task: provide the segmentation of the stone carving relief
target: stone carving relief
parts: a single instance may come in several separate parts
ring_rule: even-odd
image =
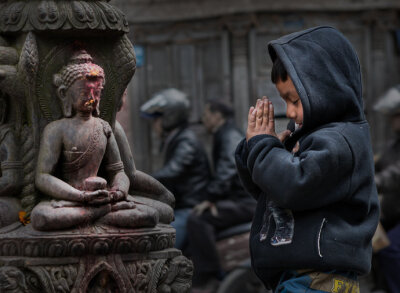
[[[63,1],[41,0],[38,5],[37,1],[16,1],[10,3],[0,4],[0,30],[6,32],[28,31],[33,30],[41,31],[46,30],[70,30],[71,28],[80,29],[87,29],[105,31],[115,31],[121,33],[128,33],[128,24],[124,16],[120,10],[103,1]]]
[[[161,270],[161,274],[159,279],[157,288],[157,292],[162,293],[173,293],[190,292],[192,275],[193,275],[193,267],[192,262],[183,256],[178,256],[166,262]]]
[[[21,270],[16,267],[4,266],[5,267],[0,267],[0,286],[1,292],[17,292],[28,292],[27,289],[26,281],[25,280],[25,276]]]
[[[135,292],[140,293],[150,292],[149,285],[151,289],[151,274],[154,269],[153,267],[156,265],[157,261],[138,261],[140,262],[132,263],[126,265],[126,269],[130,278],[130,280],[135,291]]]
[[[78,271],[78,265],[58,265],[56,266],[40,266],[30,267],[31,271],[35,273],[36,281],[37,285],[41,285],[49,291],[56,293],[66,293],[70,292],[75,284],[76,279]]]
[[[67,257],[71,256],[76,257],[88,254],[95,255],[105,255],[111,253],[147,253],[153,251],[159,251],[173,247],[174,236],[174,232],[171,228],[167,233],[163,232],[156,234],[150,232],[141,234],[133,233],[130,235],[125,235],[122,233],[119,235],[112,235],[106,238],[83,233],[81,238],[71,235],[59,235],[57,239],[43,240],[46,235],[41,233],[35,233],[38,237],[33,238],[32,236],[23,238],[23,235],[11,234],[6,235],[11,239],[2,239],[0,242],[0,256],[48,257]],[[57,235],[52,234],[54,238]]]
[[[19,158],[18,148],[17,147],[18,143],[13,125],[7,122],[8,104],[9,103],[5,95],[0,96],[0,171],[0,228],[9,225],[18,220],[18,212],[21,208],[18,199],[18,195],[21,190],[21,184],[23,173],[23,165]]]
[[[13,266],[6,266],[0,267],[0,292],[10,292],[17,293],[26,292],[67,293],[71,292],[78,293],[128,292],[145,293],[183,293],[190,292],[192,272],[193,268],[191,262],[182,256],[177,256],[170,258],[164,258],[166,255],[161,258],[152,260],[141,260],[122,262],[119,257],[113,260],[108,257],[98,261],[88,255],[85,260],[74,264],[42,265],[30,266],[26,268],[21,268]]]
[[[105,262],[100,262],[92,268],[90,270],[86,275],[82,285],[83,285],[83,291],[88,293],[113,292],[126,292],[126,287],[123,280],[117,271],[111,266]]]
[[[29,123],[25,123],[21,131],[21,142],[20,153],[24,168],[23,188],[21,194],[21,203],[23,210],[28,211],[27,218],[29,217],[30,212],[38,201],[38,197],[34,185],[35,170],[36,166],[37,147],[39,144],[39,120],[37,115],[38,107],[35,102],[35,98],[33,90],[35,86],[39,63],[39,57],[35,34],[31,32],[28,33],[22,49],[20,59],[18,65],[18,70],[20,78],[27,86],[25,88],[25,100],[28,108],[32,109],[28,118]]]

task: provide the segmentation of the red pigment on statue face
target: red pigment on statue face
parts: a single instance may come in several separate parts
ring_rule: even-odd
[[[84,106],[92,105],[95,101],[92,97],[89,101],[85,102]]]
[[[89,76],[98,76],[100,72],[98,68],[95,66],[91,66],[91,69],[89,73]]]
[[[86,84],[86,88],[89,92],[88,99],[85,103],[84,106],[95,105],[93,104],[99,103],[100,99],[99,93],[98,95],[96,90],[100,89],[101,90],[102,88],[101,84],[101,80],[95,79],[97,80],[91,80],[90,78]],[[97,75],[100,73],[100,72],[97,67],[92,67],[91,71],[90,72],[90,76],[91,76],[101,77]]]
[[[85,102],[84,106],[88,106],[94,104],[96,100],[99,101],[96,99],[94,97],[93,89],[91,89],[90,92],[90,99],[86,102]]]

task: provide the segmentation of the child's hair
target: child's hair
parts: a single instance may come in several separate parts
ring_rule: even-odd
[[[287,79],[288,75],[286,70],[281,60],[277,57],[274,62],[273,65],[271,73],[271,81],[275,84],[279,81],[285,82]]]

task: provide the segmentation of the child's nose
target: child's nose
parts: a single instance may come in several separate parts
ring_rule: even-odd
[[[296,118],[296,114],[293,108],[294,107],[292,107],[288,105],[286,110],[286,114],[287,118],[294,119]]]

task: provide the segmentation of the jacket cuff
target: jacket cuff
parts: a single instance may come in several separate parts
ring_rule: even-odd
[[[266,138],[271,138],[277,140],[281,145],[281,143],[277,137],[270,135],[264,134],[260,134],[262,135],[257,135],[253,137],[247,142],[248,152],[250,152],[255,145],[260,141]]]
[[[247,165],[247,160],[249,152],[248,153],[248,148],[247,144],[246,139],[243,139],[238,145],[235,152],[235,158],[237,167],[246,167]]]

